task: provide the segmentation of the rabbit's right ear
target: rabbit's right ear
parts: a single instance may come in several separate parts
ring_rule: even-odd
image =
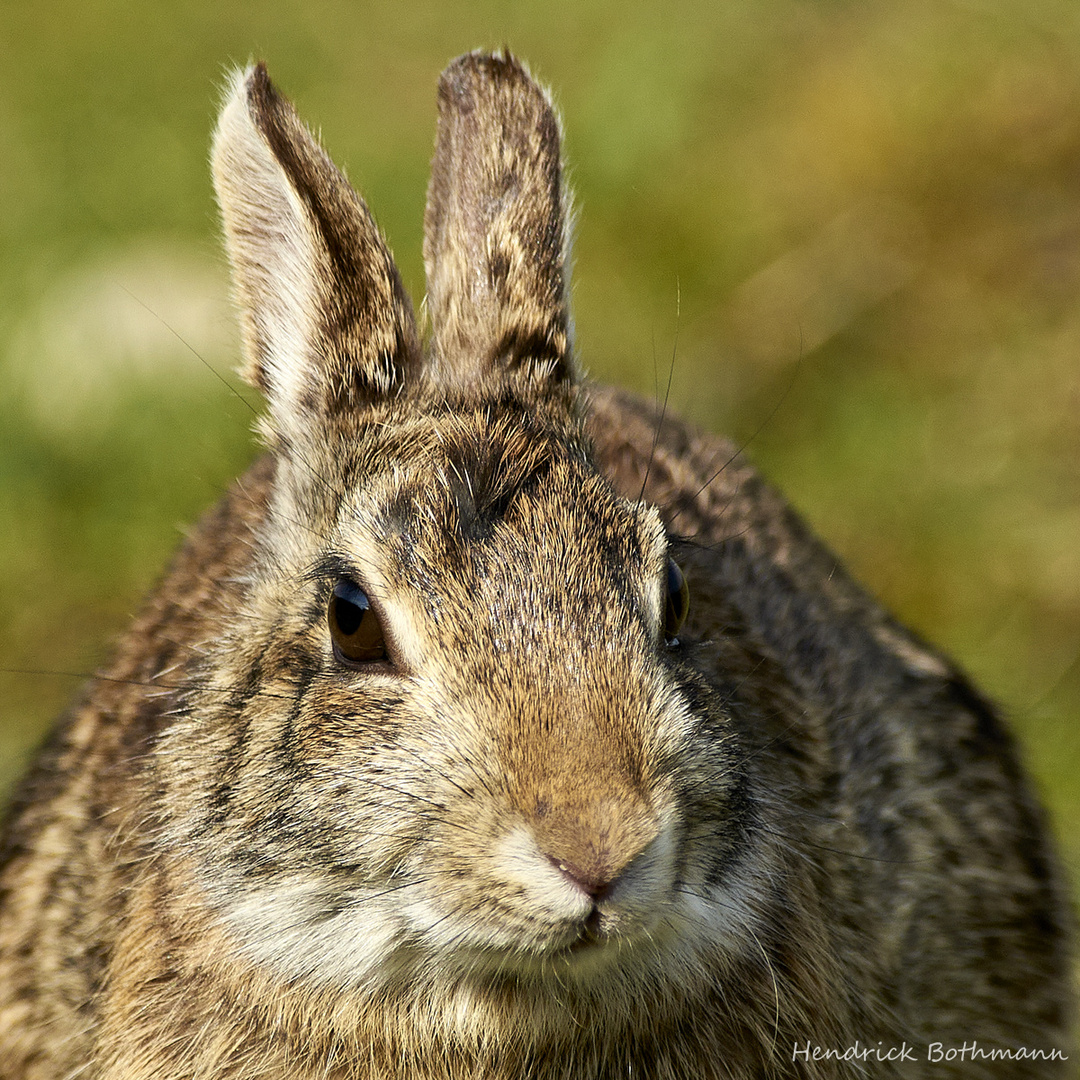
[[[412,310],[390,253],[365,205],[270,81],[264,64],[236,74],[214,137],[212,165],[241,312],[245,357],[244,378],[267,393],[275,431],[290,441],[302,440],[323,419],[354,410],[397,389],[421,356]]]

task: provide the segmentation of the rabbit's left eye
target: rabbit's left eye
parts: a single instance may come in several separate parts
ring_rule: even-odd
[[[387,660],[387,653],[382,627],[376,612],[372,609],[367,594],[351,581],[342,578],[335,586],[329,602],[327,617],[335,654],[338,659],[348,664],[368,663]]]
[[[674,560],[669,558],[667,563],[666,580],[667,587],[664,626],[664,634],[668,644],[676,644],[677,635],[683,624],[688,613],[690,599],[688,586],[682,571]]]

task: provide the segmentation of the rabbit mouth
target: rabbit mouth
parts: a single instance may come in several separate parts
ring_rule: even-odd
[[[614,968],[638,963],[643,952],[661,956],[672,947],[671,915],[663,906],[610,904],[605,902],[595,903],[584,913],[576,917],[552,919],[535,912],[518,911],[504,912],[458,932],[458,941],[453,945],[427,939],[418,946],[434,965],[471,973],[504,974],[516,978],[545,981],[554,975],[588,979]]]
[[[637,933],[617,933],[605,928],[605,919],[599,908],[595,908],[578,929],[576,937],[568,943],[555,948],[550,955],[551,960],[562,960],[571,964],[582,962],[591,964],[602,957],[609,960],[648,936],[653,927],[639,928]]]
[[[559,941],[540,951],[540,955],[546,958],[592,956],[607,950],[617,951],[646,936],[652,928],[652,920],[646,925],[639,925],[631,929],[625,926],[620,930],[616,921],[615,926],[610,914],[603,912],[597,904],[583,920],[560,936]]]
[[[602,935],[601,914],[599,907],[595,905],[581,926],[578,936],[566,949],[569,954],[596,948],[606,940],[606,935]]]
[[[501,947],[465,946],[448,953],[428,953],[428,963],[447,974],[455,972],[469,982],[484,984],[506,982],[510,985],[543,985],[568,979],[582,985],[588,985],[626,966],[641,968],[645,952],[659,959],[665,952],[668,937],[656,926],[639,933],[613,933],[604,931],[598,920],[595,926],[590,921],[541,944],[533,940],[526,948],[519,944]]]

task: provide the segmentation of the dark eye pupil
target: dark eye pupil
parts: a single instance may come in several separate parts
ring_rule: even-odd
[[[334,606],[334,615],[339,630],[346,636],[354,635],[359,628],[365,615],[371,609],[366,605],[360,606],[336,595],[333,602]]]
[[[372,609],[367,595],[351,581],[341,580],[335,585],[328,607],[328,624],[335,652],[339,659],[351,663],[363,663],[386,659],[386,650],[382,627],[376,614]]]
[[[675,639],[688,613],[689,605],[689,589],[681,570],[674,560],[669,559],[667,565],[667,592],[664,629],[665,636],[670,642]]]

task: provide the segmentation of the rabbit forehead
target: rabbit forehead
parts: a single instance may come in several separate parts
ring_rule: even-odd
[[[396,455],[393,466],[356,484],[341,506],[335,538],[341,552],[356,563],[359,576],[392,605],[406,605],[420,610],[431,634],[444,644],[458,640],[463,646],[480,630],[522,645],[554,623],[598,626],[613,613],[648,626],[656,622],[667,540],[656,510],[621,499],[592,467],[580,445],[550,433],[527,432],[499,421],[440,430],[437,436],[414,440],[412,460]]]

